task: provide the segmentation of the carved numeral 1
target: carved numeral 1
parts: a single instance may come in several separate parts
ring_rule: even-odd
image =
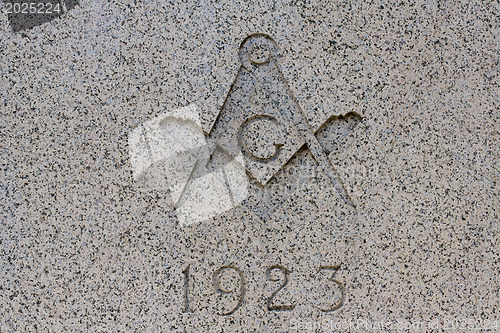
[[[190,274],[189,269],[190,271],[190,265],[188,265],[182,272],[184,275],[184,306],[183,313],[190,313],[194,312],[190,309],[189,294],[189,278]]]

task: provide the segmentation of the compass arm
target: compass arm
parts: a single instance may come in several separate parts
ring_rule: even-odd
[[[284,120],[297,129],[304,139],[309,149],[323,171],[327,174],[342,200],[348,204],[355,208],[353,201],[351,200],[344,187],[337,172],[324,151],[320,143],[314,134],[314,131],[308,122],[303,111],[294,97],[285,79],[276,62],[273,61],[268,64],[262,65],[254,69],[253,73],[259,82],[271,96],[281,103],[282,113]]]
[[[330,179],[341,198],[348,204],[355,208],[355,206],[353,202],[350,198],[345,189],[336,170],[332,165],[328,157],[324,152],[317,138],[311,133],[306,133],[306,139],[307,145],[312,154],[324,172]]]

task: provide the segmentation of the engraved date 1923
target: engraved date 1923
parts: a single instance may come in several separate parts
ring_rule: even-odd
[[[217,313],[222,316],[228,316],[236,312],[244,304],[247,288],[247,281],[242,270],[233,265],[225,265],[215,270],[212,275],[212,285],[214,289],[218,294],[232,296],[235,300],[234,305],[223,311]],[[294,310],[297,304],[293,303],[289,304],[279,304],[275,299],[278,294],[287,286],[290,281],[291,271],[281,265],[277,264],[267,268],[265,278],[269,281],[281,283],[275,290],[271,292],[266,302],[268,311],[289,311]],[[340,268],[340,265],[320,265],[317,272],[321,274],[329,272],[328,282],[337,287],[339,292],[338,299],[335,303],[328,306],[320,306],[313,303],[313,307],[323,312],[332,312],[339,309],[344,304],[345,296],[345,288],[343,283],[334,278]],[[191,306],[190,292],[189,288],[190,282],[190,267],[189,265],[182,271],[184,280],[183,307],[182,313],[193,313]],[[226,274],[231,274],[235,276],[238,281],[238,287],[230,290],[225,289],[221,284],[221,278]]]

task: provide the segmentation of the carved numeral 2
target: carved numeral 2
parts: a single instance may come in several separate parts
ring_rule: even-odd
[[[272,278],[270,273],[274,270],[280,270],[282,273],[284,278],[283,282],[278,289],[271,294],[267,301],[267,307],[269,311],[289,310],[293,310],[297,304],[291,305],[273,305],[273,300],[277,293],[280,291],[288,284],[290,271],[284,267],[280,265],[274,265],[267,270],[266,275],[268,280],[273,281],[280,281],[280,279]]]

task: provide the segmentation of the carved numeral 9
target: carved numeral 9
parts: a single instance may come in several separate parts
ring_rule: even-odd
[[[237,310],[242,306],[244,299],[246,291],[245,281],[244,276],[241,270],[236,267],[227,265],[222,267],[218,269],[214,272],[212,281],[215,289],[221,294],[230,294],[234,293],[237,289],[231,290],[226,290],[221,287],[219,278],[223,271],[229,270],[233,270],[237,272],[240,281],[239,282],[240,287],[238,293],[238,301],[236,305],[232,310],[218,314],[224,316],[233,314]]]

